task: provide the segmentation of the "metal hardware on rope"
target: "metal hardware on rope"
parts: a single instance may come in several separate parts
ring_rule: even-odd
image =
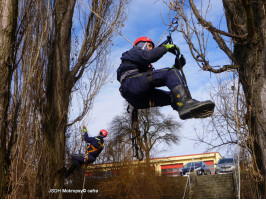
[[[172,20],[171,27],[174,24],[176,24],[175,28],[171,30],[169,30],[169,34],[167,37],[167,39],[159,45],[159,47],[166,44],[173,44],[172,35],[171,37],[172,31],[173,33],[178,26],[178,19],[174,18]],[[186,77],[182,68],[181,66],[181,69],[178,70],[180,70],[184,81],[183,80],[184,87],[185,87],[187,91],[189,96],[191,97],[190,91],[189,91],[187,83]],[[175,52],[170,52],[172,53],[176,56],[175,61],[175,63],[179,62],[179,60],[180,52],[177,50],[173,51]],[[197,116],[200,117],[205,117],[203,116]],[[205,112],[204,114],[206,114],[208,116]],[[169,27],[167,28],[169,29]]]
[[[170,30],[171,25],[173,28],[173,24],[176,24],[176,29],[178,26],[178,19],[174,18],[173,18],[171,23],[172,24],[168,26],[168,27],[159,40],[156,45],[157,46],[158,46],[159,43],[164,36],[168,30],[169,30],[169,35],[171,35],[171,33],[175,31],[175,28],[171,30],[170,31],[169,28]],[[164,44],[160,44],[159,46],[162,46]]]

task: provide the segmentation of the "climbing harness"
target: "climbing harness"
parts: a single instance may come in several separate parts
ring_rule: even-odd
[[[120,81],[121,85],[126,79],[127,78],[133,74],[133,73],[138,72],[138,69],[135,69],[127,71],[121,76]]]
[[[86,154],[91,153],[97,151],[98,151],[104,146],[100,139],[99,139],[96,137],[94,138],[100,141],[99,142],[100,146],[97,148],[95,147],[91,144],[87,146],[87,149]],[[93,149],[89,150],[90,146],[92,148]]]
[[[134,108],[133,109],[131,115],[131,126],[132,130],[131,137],[132,145],[133,157],[135,157],[140,161],[144,158],[144,154],[141,145],[141,137],[140,135],[141,131],[139,129],[138,112],[138,110]],[[129,105],[127,109],[128,113],[130,113],[129,109],[130,105]]]
[[[144,157],[144,154],[141,145],[141,134],[140,136],[141,131],[139,130],[138,111],[136,108],[133,108],[131,115],[131,125],[132,131],[131,136],[132,146],[133,156],[137,158],[137,159],[141,161]],[[148,84],[150,87],[154,87],[154,85],[152,77],[152,71],[148,71],[146,72],[146,76],[148,83]],[[158,45],[161,46],[168,43],[173,44],[172,38],[171,37],[171,33],[175,30],[170,30],[166,42],[165,40],[162,44]],[[122,83],[125,78],[128,75],[124,75],[125,77],[121,77],[120,82]],[[149,106],[152,107],[152,101],[153,100],[149,99]],[[173,20],[172,23],[173,24],[178,24],[177,20]],[[169,26],[161,38],[165,35],[165,33],[169,30],[170,26]],[[131,105],[129,105],[127,109],[127,112],[130,113],[129,109]],[[159,42],[161,40],[160,38]]]
[[[89,153],[95,152],[100,150],[104,146],[100,139],[99,139],[96,137],[94,138],[100,141],[98,142],[100,146],[97,148],[95,147],[91,144],[87,146],[86,150],[85,159],[85,163],[89,162],[88,161],[88,157]]]
[[[154,84],[152,76],[152,72],[153,71],[149,70],[146,72],[146,76],[148,83],[148,84],[150,88],[154,88]]]

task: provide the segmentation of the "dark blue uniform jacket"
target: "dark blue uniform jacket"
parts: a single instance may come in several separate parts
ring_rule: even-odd
[[[88,135],[86,131],[83,136],[85,141],[88,143],[89,143],[95,147],[95,148],[99,148],[101,144],[105,143],[104,142],[103,138],[102,136],[90,137]],[[98,157],[102,150],[103,150],[103,146],[97,151],[92,152],[89,154],[95,157],[95,158]],[[92,150],[93,148],[91,147],[87,150]]]
[[[117,80],[120,81],[121,76],[127,71],[135,69],[138,69],[138,72],[145,72],[150,69],[148,65],[159,60],[167,51],[165,47],[158,47],[153,49],[149,51],[146,51],[137,46],[134,47],[130,49],[130,50],[123,53],[121,58],[122,62],[117,70]]]

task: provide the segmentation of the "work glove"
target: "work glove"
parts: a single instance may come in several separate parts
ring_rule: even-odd
[[[87,132],[86,126],[84,124],[83,127],[83,133]]]
[[[186,64],[186,60],[183,55],[182,53],[180,59],[179,57],[180,63],[180,64],[182,67]]]
[[[180,52],[180,50],[176,45],[172,44],[166,44],[164,45],[163,45],[167,50],[168,51],[175,54],[175,50],[177,50],[177,54],[181,53]]]
[[[175,63],[174,67],[178,69],[178,70],[182,69],[185,64],[186,64],[186,60],[182,54],[181,54],[180,58],[177,56],[176,55]]]

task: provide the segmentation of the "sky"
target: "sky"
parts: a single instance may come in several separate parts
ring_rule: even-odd
[[[100,129],[108,129],[110,123],[115,116],[124,112],[124,105],[125,101],[121,96],[118,89],[120,84],[116,79],[116,70],[120,63],[120,58],[123,52],[128,50],[133,46],[129,42],[120,36],[117,36],[113,42],[112,52],[110,58],[109,65],[114,66],[113,70],[114,76],[111,82],[107,83],[97,96],[95,100],[93,108],[89,115],[85,117],[83,123],[86,124],[88,131],[91,136],[96,135]],[[121,32],[127,38],[133,43],[139,36],[149,36],[156,45],[167,28],[162,19],[169,24],[168,7],[162,1],[146,0],[133,0],[129,5],[127,12],[127,19]],[[215,75],[208,72],[202,72],[191,56],[188,46],[180,33],[174,32],[172,34],[174,42],[180,49],[182,54],[186,57],[187,63],[184,69],[188,84],[190,90],[193,98],[199,100],[208,100],[210,83],[215,83],[216,79]],[[153,156],[156,157],[163,157],[184,155],[204,153],[207,147],[203,145],[195,145],[195,142],[189,139],[195,139],[195,129],[200,130],[202,127],[202,120],[196,119],[183,120],[179,119],[178,113],[169,106],[161,109],[164,114],[170,114],[184,126],[179,133],[181,137],[179,144],[167,147],[168,150]],[[214,65],[219,64],[224,64],[228,62],[226,56],[220,51],[218,46],[210,39],[208,45],[210,49],[208,52],[210,63]],[[215,0],[208,16],[209,21],[219,24],[223,13],[222,4],[221,0]],[[156,69],[171,67],[174,63],[174,56],[168,52],[162,59],[153,64]],[[225,28],[224,18],[223,16],[221,27]],[[223,157],[225,155],[224,151],[219,151]],[[164,36],[161,42],[165,40],[167,36]]]

